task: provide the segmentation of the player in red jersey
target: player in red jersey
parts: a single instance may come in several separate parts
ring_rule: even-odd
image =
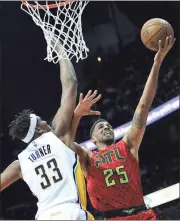
[[[153,210],[148,210],[145,205],[141,185],[141,179],[140,175],[138,151],[145,131],[146,124],[148,113],[153,101],[156,91],[160,67],[166,55],[173,45],[175,40],[171,36],[166,38],[166,42],[163,48],[160,40],[159,43],[159,49],[155,56],[153,65],[145,86],[143,93],[135,112],[132,122],[132,126],[120,142],[115,143],[114,133],[111,125],[105,120],[101,119],[95,122],[91,130],[90,135],[92,140],[97,147],[98,151],[96,152],[92,152],[81,147],[80,145],[76,144],[71,148],[80,156],[80,160],[87,182],[87,188],[92,205],[95,208],[104,214],[104,219],[119,220],[155,220],[156,216]],[[72,130],[76,131],[81,116],[88,115],[88,107],[90,110],[90,105],[80,102],[76,109],[73,122],[72,123]]]

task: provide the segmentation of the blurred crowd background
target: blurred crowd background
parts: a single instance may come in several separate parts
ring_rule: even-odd
[[[179,31],[180,23],[179,2],[114,2],[90,2],[83,14],[83,25],[85,40],[90,51],[87,59],[74,64],[78,79],[79,86],[78,91],[86,94],[89,89],[97,89],[102,95],[102,99],[93,108],[102,112],[102,117],[108,120],[115,128],[131,120],[135,109],[143,90],[147,78],[153,63],[154,53],[144,47],[140,39],[140,30],[143,24],[149,19],[157,17],[166,19],[173,26],[177,40],[172,50],[168,55],[161,68],[157,93],[153,104],[152,109],[179,95],[179,66],[180,62],[179,49]],[[61,87],[59,81],[59,67],[42,60],[46,55],[46,44],[42,32],[33,22],[30,17],[20,10],[20,2],[0,2],[0,64],[1,68],[0,87],[1,92],[0,131],[1,173],[13,160],[17,159],[17,154],[24,148],[23,144],[12,140],[8,134],[8,125],[13,120],[14,114],[24,109],[29,108],[46,120],[51,121],[60,103]],[[179,182],[179,137],[178,130],[179,110],[178,110],[148,127],[140,149],[140,163],[143,191],[145,195]],[[1,219],[33,219],[36,211],[36,200],[27,187],[22,181],[18,181],[1,193]],[[156,211],[159,215],[159,219],[179,219],[179,209],[177,200],[156,208]],[[90,116],[82,119],[78,129],[76,141],[81,142],[88,140],[90,127],[97,118]],[[97,219],[101,219],[100,213],[94,210],[89,202],[88,209],[94,213]]]

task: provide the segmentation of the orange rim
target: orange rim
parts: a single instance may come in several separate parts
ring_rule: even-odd
[[[47,9],[47,8],[51,9],[56,8],[59,6],[64,6],[72,3],[72,1],[68,0],[70,1],[64,1],[60,2],[57,4],[42,5],[38,5],[30,4],[28,2],[28,6],[29,5],[34,8],[43,9]],[[26,6],[27,5],[26,1],[25,0],[21,0],[22,4]]]

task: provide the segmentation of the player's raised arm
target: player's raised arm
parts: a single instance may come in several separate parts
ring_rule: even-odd
[[[137,156],[138,150],[142,140],[145,130],[148,113],[153,101],[156,92],[159,73],[159,70],[164,59],[169,50],[171,49],[174,43],[175,39],[174,40],[171,36],[166,38],[166,41],[164,46],[162,49],[162,44],[160,40],[159,43],[159,49],[154,59],[154,63],[148,78],[141,98],[133,116],[132,125],[129,131],[125,135],[123,139],[134,154]]]
[[[81,93],[79,98],[79,102],[74,112],[74,116],[71,125],[71,143],[69,146],[71,149],[79,155],[79,159],[84,172],[85,172],[87,168],[87,164],[88,160],[92,153],[89,150],[85,149],[78,144],[73,142],[75,141],[74,140],[76,133],[80,120],[83,116],[93,115],[97,115],[97,116],[101,114],[99,111],[94,111],[91,109],[92,105],[99,101],[101,99],[101,95],[97,95],[97,90],[93,91],[95,92],[93,94],[91,89],[89,91],[83,99],[83,94]]]
[[[62,85],[62,89],[61,102],[60,107],[55,116],[52,123],[52,127],[55,132],[56,135],[64,141],[66,135],[69,131],[75,107],[76,102],[77,90],[77,80],[75,71],[71,62],[68,58],[66,59],[60,59],[60,80]],[[55,47],[57,47],[57,51],[61,51],[61,46],[60,44]]]
[[[1,173],[0,186],[0,191],[2,191],[3,190],[16,181],[21,178],[21,171],[20,164],[18,160],[17,160],[13,162]]]
[[[85,97],[83,99],[83,93],[80,93],[79,100],[79,102],[75,110],[74,109],[74,114],[73,119],[71,125],[71,138],[74,142],[74,139],[76,134],[77,128],[79,124],[80,120],[83,116],[93,115],[97,115],[97,116],[101,114],[99,111],[94,111],[91,109],[92,105],[98,102],[101,98],[101,94],[100,94],[97,96],[98,91],[96,89],[92,94],[92,90],[89,90]]]

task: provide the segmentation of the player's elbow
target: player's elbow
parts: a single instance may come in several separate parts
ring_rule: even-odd
[[[78,84],[77,78],[75,74],[70,74],[72,75],[67,76],[66,81],[67,84],[74,84],[74,85]]]
[[[76,75],[74,75],[70,77],[68,81],[69,84],[72,84],[77,85],[78,83]]]

